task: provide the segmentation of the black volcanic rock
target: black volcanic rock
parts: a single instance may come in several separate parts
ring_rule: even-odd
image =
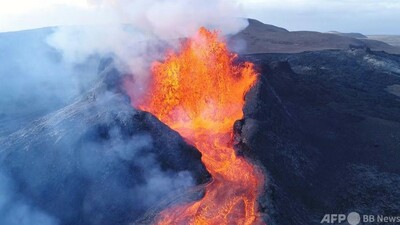
[[[387,87],[400,83],[400,57],[380,52],[374,52],[363,49],[342,51],[338,50],[300,53],[296,54],[254,54],[243,57],[257,64],[261,74],[259,81],[246,97],[246,105],[244,109],[245,119],[236,124],[237,140],[254,160],[263,165],[267,172],[266,197],[259,200],[267,215],[266,219],[269,225],[277,224],[281,225],[292,224],[302,225],[319,224],[325,213],[348,213],[354,211],[365,214],[397,215],[400,210],[398,183],[400,175],[400,156],[398,152],[400,145],[400,98],[388,91]]]

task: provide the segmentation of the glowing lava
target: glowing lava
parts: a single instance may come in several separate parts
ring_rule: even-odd
[[[179,133],[202,153],[202,160],[213,179],[206,187],[204,197],[196,202],[172,207],[161,212],[156,219],[156,224],[213,224],[217,225],[230,224],[262,224],[258,210],[257,198],[260,192],[264,179],[262,172],[243,157],[236,155],[232,145],[232,129],[234,122],[243,116],[244,95],[257,79],[257,75],[251,63],[235,63],[237,56],[229,51],[225,42],[218,37],[218,32],[211,32],[202,27],[196,36],[186,41],[179,53],[170,52],[164,62],[157,62],[152,66],[153,81],[150,93],[144,101],[138,105],[140,109],[151,112],[161,120]]]

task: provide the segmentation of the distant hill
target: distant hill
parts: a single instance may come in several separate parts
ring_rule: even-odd
[[[400,35],[368,35],[367,38],[370,39],[379,41],[384,42],[393,46],[395,46],[400,47]]]
[[[327,33],[335,34],[341,36],[355,38],[368,38],[368,37],[360,33],[343,33],[336,31],[331,31]]]
[[[375,41],[364,39],[359,39],[351,36],[361,36],[361,34],[341,34],[325,33],[309,31],[289,31],[283,28],[277,27],[272,25],[264,24],[261,22],[253,19],[249,19],[249,26],[242,31],[230,38],[230,46],[235,50],[241,53],[249,54],[254,53],[297,53],[307,51],[313,51],[333,49],[368,48],[374,51],[384,51],[393,54],[400,54],[400,47],[390,45],[380,41]]]
[[[249,25],[246,29],[242,31],[242,33],[261,34],[264,32],[289,32],[289,31],[283,28],[279,27],[273,25],[265,24],[257,20],[253,19],[248,19]]]

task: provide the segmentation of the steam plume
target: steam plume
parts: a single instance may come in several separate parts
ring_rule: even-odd
[[[12,47],[4,48],[13,57],[0,56],[5,63],[0,64],[0,93],[8,98],[0,98],[0,108],[5,110],[0,113],[0,124],[6,128],[0,130],[0,224],[12,225],[101,224],[129,224],[142,214],[144,209],[150,207],[170,191],[195,185],[197,178],[195,173],[203,173],[197,153],[191,148],[183,145],[183,140],[175,133],[160,125],[148,116],[144,116],[131,107],[124,94],[108,86],[120,86],[122,75],[131,76],[130,96],[139,96],[146,91],[150,63],[157,59],[166,46],[175,48],[179,38],[191,35],[201,26],[219,30],[224,34],[233,34],[247,25],[247,21],[239,18],[243,15],[239,5],[227,0],[184,1],[144,0],[91,1],[91,7],[81,12],[90,16],[95,23],[84,21],[74,26],[34,31],[32,37],[23,33],[8,34],[0,37],[14,40]],[[108,64],[106,71],[100,66],[103,75],[99,75],[97,66],[101,59],[112,58],[115,70]],[[160,131],[143,131],[142,120],[135,117],[143,118],[153,126],[157,126]],[[154,132],[164,133],[167,137],[161,137]],[[20,58],[22,62],[12,61],[11,58]],[[115,81],[110,83],[110,73]],[[167,145],[163,140],[170,140]]]

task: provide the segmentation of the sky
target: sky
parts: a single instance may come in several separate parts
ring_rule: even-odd
[[[366,34],[400,34],[400,30],[398,27],[400,23],[400,0],[237,0],[238,7],[242,8],[246,17],[257,19],[265,23],[271,24],[293,30],[302,30],[352,32],[360,32]],[[20,30],[51,26],[66,25],[75,25],[96,23],[100,19],[97,15],[97,11],[106,10],[98,6],[102,0],[0,0],[0,32]]]

